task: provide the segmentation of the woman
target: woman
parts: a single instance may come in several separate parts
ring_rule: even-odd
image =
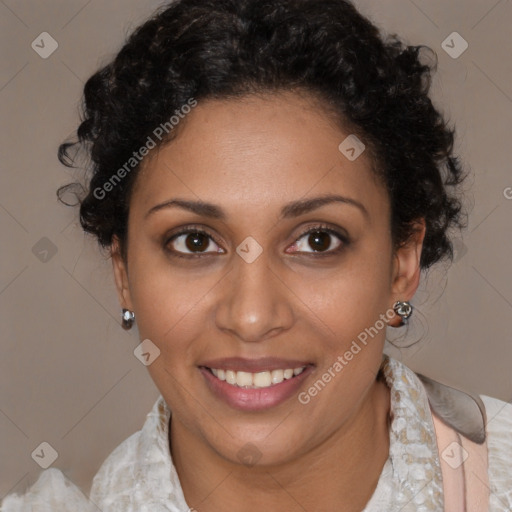
[[[81,226],[110,251],[125,329],[137,326],[141,342],[139,354],[161,394],[142,429],[118,446],[96,474],[88,501],[56,470],[46,470],[27,495],[6,497],[2,510],[10,512],[36,502],[52,510],[155,511],[287,510],[367,512],[380,511],[509,510],[512,505],[512,406],[487,397],[473,397],[417,375],[401,363],[383,354],[386,328],[397,328],[414,320],[413,298],[423,271],[452,253],[447,230],[463,225],[458,190],[464,173],[453,151],[454,134],[428,97],[432,67],[420,61],[420,47],[406,46],[395,37],[384,41],[375,27],[345,0],[176,0],[135,31],[114,60],[90,78],[85,87],[84,119],[78,130],[78,143],[91,157],[91,179],[80,209]],[[70,166],[72,144],[63,144],[58,154]]]

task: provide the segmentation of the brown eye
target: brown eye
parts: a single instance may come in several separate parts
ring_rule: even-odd
[[[204,235],[200,233],[193,234],[188,234],[185,239],[185,244],[186,248],[193,252],[197,250],[200,252],[204,252],[208,248],[209,242],[208,238]]]
[[[316,232],[309,234],[308,242],[312,248],[316,251],[322,252],[328,250],[331,244],[331,235],[325,232]]]
[[[311,229],[303,234],[295,243],[293,246],[294,252],[301,252],[314,254],[317,253],[323,253],[330,254],[338,252],[344,248],[348,243],[348,237],[329,228],[317,227]]]
[[[171,252],[180,255],[193,254],[214,253],[222,252],[209,234],[205,232],[191,229],[178,233],[168,240],[165,247]],[[211,244],[212,244],[218,248],[212,251],[207,251]]]

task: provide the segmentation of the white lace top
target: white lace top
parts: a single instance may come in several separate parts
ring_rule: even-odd
[[[171,412],[161,395],[149,413],[142,429],[123,441],[106,459],[93,479],[89,499],[57,469],[51,468],[43,471],[35,484],[22,495],[12,494],[5,497],[0,507],[1,512],[19,512],[33,510],[39,512],[98,512],[187,512],[191,510],[185,500],[176,470],[171,459],[168,440],[168,426]],[[443,511],[443,493],[441,472],[435,434],[425,389],[415,373],[397,360],[384,356],[382,369],[391,393],[390,455],[384,467],[374,494],[362,512],[398,511],[403,512]],[[490,512],[512,512],[512,404],[481,395],[486,409],[489,458]]]

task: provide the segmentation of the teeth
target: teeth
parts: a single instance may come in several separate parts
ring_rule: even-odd
[[[269,371],[264,371],[266,372],[261,372],[257,373],[252,376],[253,384],[255,386],[259,388],[265,387],[269,387],[272,383],[272,379],[271,374]]]
[[[236,385],[237,381],[237,379],[236,372],[230,370],[226,370],[225,375],[225,379],[229,384]]]
[[[236,373],[236,383],[238,387],[251,386],[253,383],[253,379],[252,374],[247,372],[240,371]]]
[[[211,369],[212,373],[220,380],[225,381],[230,384],[238,387],[249,388],[265,388],[282,382],[302,373],[306,367],[305,366],[292,369],[281,369],[270,371],[266,371],[255,373],[241,371],[237,372],[231,370],[215,369]]]
[[[273,384],[277,384],[283,381],[284,379],[284,371],[282,370],[273,370],[271,373],[271,379]]]

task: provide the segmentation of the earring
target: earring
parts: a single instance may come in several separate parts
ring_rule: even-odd
[[[127,309],[123,309],[122,312],[122,327],[126,330],[132,329],[131,328],[135,320],[135,316],[134,312]]]
[[[406,325],[410,316],[412,315],[413,309],[412,305],[407,301],[396,301],[393,307],[394,312],[401,318],[401,323],[398,325],[401,326]]]

